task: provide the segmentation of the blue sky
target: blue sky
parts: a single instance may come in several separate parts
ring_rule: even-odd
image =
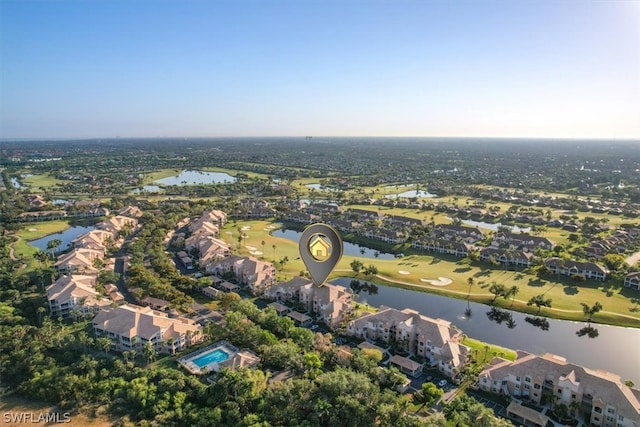
[[[0,138],[45,138],[195,136],[427,136],[640,138],[640,1],[540,0],[487,1],[269,0],[202,1],[136,0],[14,1],[0,0]]]

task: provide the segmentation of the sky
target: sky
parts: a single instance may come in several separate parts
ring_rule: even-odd
[[[369,136],[591,138],[640,139],[640,0],[499,0],[418,0],[210,0],[0,0],[0,138],[189,137],[260,136]]]

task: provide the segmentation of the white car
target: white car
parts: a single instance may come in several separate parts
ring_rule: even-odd
[[[446,380],[442,379],[444,380],[439,381],[437,385],[440,387],[443,387],[447,385],[447,380]]]

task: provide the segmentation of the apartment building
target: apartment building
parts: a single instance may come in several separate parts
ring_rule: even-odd
[[[619,376],[602,370],[593,370],[569,363],[562,357],[548,353],[542,356],[538,356],[518,350],[517,359],[513,362],[497,358],[479,375],[479,387],[484,391],[512,396],[517,399],[524,399],[539,405],[564,403],[576,419],[583,418],[585,426],[620,427],[637,427],[640,423],[640,390],[626,386]]]
[[[202,326],[189,319],[182,317],[171,318],[165,313],[160,312],[148,307],[142,307],[134,305],[123,305],[116,308],[105,309],[99,312],[93,320],[93,326],[96,337],[108,337],[112,342],[112,349],[119,351],[125,351],[132,350],[141,351],[146,342],[150,342],[156,351],[173,354],[199,342],[202,340]]]

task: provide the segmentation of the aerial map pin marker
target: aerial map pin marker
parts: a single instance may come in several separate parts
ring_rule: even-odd
[[[324,282],[341,258],[343,251],[343,245],[342,240],[337,232],[330,226],[323,224],[312,224],[305,229],[300,237],[299,246],[299,250],[301,257],[311,276],[314,285],[318,286],[322,286]]]

